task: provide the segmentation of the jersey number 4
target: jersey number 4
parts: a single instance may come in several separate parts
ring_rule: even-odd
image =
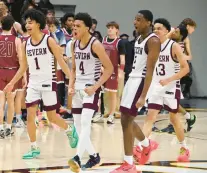
[[[157,76],[164,76],[166,74],[165,69],[165,65],[163,64],[159,64],[157,68],[156,67],[156,72]]]
[[[84,75],[85,74],[84,69],[84,65],[83,61],[81,61],[79,66],[79,70],[80,70],[82,75]]]

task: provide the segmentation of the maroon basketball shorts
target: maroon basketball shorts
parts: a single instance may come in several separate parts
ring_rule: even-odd
[[[17,72],[19,70],[17,69],[0,69],[0,91],[4,91],[3,90],[6,86],[13,78]],[[18,83],[16,84],[15,85],[12,91],[15,91],[18,87]]]
[[[168,111],[172,113],[176,113],[178,112],[179,104],[179,100],[181,99],[172,98],[168,98],[157,95],[151,95],[149,98],[148,109],[159,110],[161,110],[163,108]]]
[[[138,112],[138,109],[136,107],[136,103],[141,95],[144,85],[144,78],[140,78],[130,77],[129,78],[124,88],[124,89],[121,102],[120,111],[124,114],[130,115],[133,116],[137,116]]]
[[[64,83],[65,79],[65,76],[62,70],[57,70],[56,72],[57,80],[57,84]]]
[[[105,83],[104,86],[106,91],[115,92],[117,92],[118,88],[118,73],[113,73],[110,77]]]

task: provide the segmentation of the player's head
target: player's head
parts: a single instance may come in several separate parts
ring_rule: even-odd
[[[106,28],[107,26],[107,32],[108,36],[117,36],[119,32],[119,24],[117,22],[113,21],[112,21],[108,23],[107,22]]]
[[[79,13],[75,15],[75,18],[73,30],[74,37],[79,40],[83,38],[81,37],[84,37],[85,34],[88,34],[90,29],[92,25],[92,21],[91,16],[87,13]]]
[[[0,22],[3,17],[8,15],[8,8],[4,5],[0,5]]]
[[[147,32],[151,27],[153,20],[153,15],[151,11],[147,10],[140,10],[136,16],[134,21],[134,25],[138,33],[142,34]]]
[[[185,40],[185,39],[188,35],[188,31],[185,26],[186,25],[182,25],[178,26],[172,34],[171,39],[172,39],[178,42]]]
[[[34,33],[37,31],[39,31],[45,28],[46,23],[46,19],[44,14],[40,11],[33,9],[29,9],[31,10],[27,10],[24,15],[24,19],[26,22],[26,28],[28,32],[28,34],[32,35]]]
[[[181,23],[180,25],[185,25],[187,30],[188,30],[188,34],[190,35],[191,34],[195,31],[195,29],[197,26],[196,22],[190,18],[185,18]]]
[[[154,32],[159,38],[163,38],[164,37],[170,32],[171,28],[171,26],[168,20],[163,18],[159,18],[155,20],[154,23],[154,27],[153,25]]]
[[[54,17],[49,17],[51,18],[47,18],[47,24],[49,31],[53,33],[54,32],[56,31],[58,26],[59,26],[59,24],[58,20]]]
[[[74,14],[72,13],[67,13],[63,16],[62,21],[62,22],[66,28],[71,29],[72,29],[74,21]]]
[[[46,14],[47,19],[48,18],[52,18],[55,17],[55,11],[53,10],[48,10]]]
[[[95,31],[98,23],[96,19],[93,18],[92,21],[92,25],[91,30],[94,31]]]
[[[10,31],[12,28],[15,21],[14,20],[12,16],[8,15],[6,16],[4,16],[1,21],[2,26],[2,30],[6,31]]]

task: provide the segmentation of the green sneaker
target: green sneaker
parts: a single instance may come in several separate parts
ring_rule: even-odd
[[[35,158],[40,155],[40,149],[38,148],[31,148],[31,149],[28,153],[24,154],[22,158],[25,159],[31,159]]]
[[[72,124],[72,130],[67,132],[67,134],[71,148],[76,148],[78,143],[79,137],[78,139],[78,135],[74,126]]]
[[[191,117],[190,119],[187,119],[187,130],[188,132],[192,129],[194,124],[195,124],[196,120],[197,117],[194,115],[190,113]]]

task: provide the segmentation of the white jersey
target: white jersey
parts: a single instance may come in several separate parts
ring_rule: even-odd
[[[29,69],[29,80],[28,87],[41,90],[45,90],[52,91],[52,85],[54,81],[56,84],[56,75],[55,70],[54,57],[50,50],[49,46],[48,45],[48,38],[51,36],[46,35],[45,34],[39,44],[35,45],[33,45],[31,41],[31,37],[27,40],[25,48],[26,48],[26,55],[28,63]]]
[[[133,64],[132,71],[129,76],[132,77],[140,78],[144,78],[146,75],[147,67],[146,69],[147,61],[147,56],[148,56],[145,50],[147,49],[145,48],[148,40],[152,37],[158,37],[153,33],[152,33],[147,37],[140,43],[140,40],[141,36],[139,36],[135,43],[134,48],[134,60]]]
[[[97,55],[92,52],[92,46],[96,38],[92,36],[85,48],[80,48],[80,41],[78,40],[75,41],[74,46],[74,52],[76,68],[76,76],[75,89],[85,89],[87,85],[94,85],[99,79],[101,75],[101,67],[102,65]]]
[[[167,39],[161,46],[161,51],[154,71],[152,83],[151,88],[151,95],[157,95],[168,98],[175,98],[179,99],[180,97],[180,80],[173,81],[167,85],[166,86],[162,86],[159,82],[161,80],[166,79],[172,76],[180,71],[180,64],[174,58],[173,60],[172,51],[172,47],[175,42],[169,39]]]

